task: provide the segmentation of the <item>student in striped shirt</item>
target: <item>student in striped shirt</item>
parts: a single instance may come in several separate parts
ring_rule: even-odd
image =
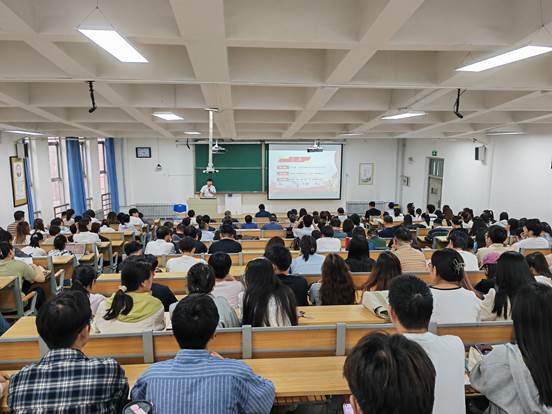
[[[214,338],[219,319],[217,308],[211,297],[205,294],[190,294],[179,302],[171,316],[173,333],[181,349],[173,359],[153,364],[137,381],[131,392],[132,400],[146,400],[152,402],[157,412],[167,414],[195,413],[210,414],[238,413],[251,414],[270,413],[275,395],[274,385],[269,381],[258,376],[242,361],[223,358],[215,353],[210,353],[207,349],[208,343]]]

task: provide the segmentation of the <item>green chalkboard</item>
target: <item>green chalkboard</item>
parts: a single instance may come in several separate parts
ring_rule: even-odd
[[[218,193],[231,192],[260,192],[264,191],[262,168],[263,164],[263,152],[262,144],[225,144],[226,152],[222,154],[217,154],[213,155],[214,167],[220,172],[212,174],[206,174],[202,172],[208,164],[208,145],[195,145],[195,191],[198,192],[205,183],[208,178],[212,178]]]

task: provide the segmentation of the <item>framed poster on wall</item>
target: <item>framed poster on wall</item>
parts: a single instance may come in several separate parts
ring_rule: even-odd
[[[25,160],[17,157],[13,155],[10,159],[10,166],[11,178],[13,201],[14,207],[25,205],[28,203],[27,196],[26,178],[25,167]]]
[[[373,163],[360,163],[359,166],[359,185],[372,185],[374,182],[374,178],[375,164]]]

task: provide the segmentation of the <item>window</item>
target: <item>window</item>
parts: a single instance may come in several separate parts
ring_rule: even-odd
[[[100,194],[105,194],[109,192],[109,188],[107,174],[107,168],[105,150],[105,140],[99,140],[98,143],[99,166],[100,178]]]
[[[65,196],[63,179],[60,143],[58,138],[49,138],[48,144],[49,152],[50,171],[51,177],[53,202],[54,206],[64,205],[65,201]]]
[[[444,163],[444,159],[436,158],[430,158],[429,161],[429,174],[430,176],[439,177],[443,177]]]

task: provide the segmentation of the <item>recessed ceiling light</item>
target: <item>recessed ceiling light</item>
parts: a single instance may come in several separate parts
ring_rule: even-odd
[[[344,136],[360,136],[363,134],[361,133],[356,133],[351,132],[347,133],[342,133],[339,135]]]
[[[552,47],[536,46],[525,46],[499,55],[497,56],[482,60],[478,62],[456,69],[458,71],[479,72],[511,63],[547,53],[552,52]]]
[[[184,134],[189,135],[201,135],[201,132],[195,131],[184,131]]]
[[[526,133],[522,131],[504,131],[502,132],[498,131],[496,132],[487,132],[486,135],[489,136],[508,135],[523,135]]]
[[[153,115],[164,120],[170,121],[177,120],[182,120],[183,118],[171,112],[154,112]]]
[[[78,31],[119,60],[119,61],[127,63],[148,63],[147,59],[143,56],[118,33],[114,30],[100,29],[84,29],[78,28]]]
[[[407,111],[409,112],[405,112],[399,113],[394,115],[384,116],[380,119],[387,120],[397,120],[414,117],[422,116],[426,115],[426,113],[422,111]]]
[[[25,131],[19,130],[7,130],[9,131],[4,131],[6,132],[16,134],[25,135],[36,136],[40,136],[44,135],[44,134],[36,132]]]

